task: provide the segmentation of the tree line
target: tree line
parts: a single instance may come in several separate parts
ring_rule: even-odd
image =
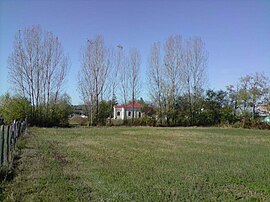
[[[151,113],[147,119],[151,119],[151,125],[164,126],[180,126],[207,125],[247,123],[257,120],[256,107],[258,103],[263,101],[268,102],[269,97],[268,78],[262,74],[256,73],[242,77],[235,86],[231,85],[227,86],[226,90],[220,90],[216,91],[207,89],[207,80],[208,54],[203,40],[199,37],[185,39],[179,35],[169,36],[164,43],[154,42],[151,47],[147,67],[147,82],[142,82],[141,73],[141,56],[139,50],[134,47],[127,51],[123,45],[118,45],[113,48],[107,48],[102,35],[86,41],[82,48],[80,60],[81,66],[78,75],[78,89],[91,125],[102,125],[106,123],[108,118],[111,124],[113,106],[118,103],[126,104],[132,102],[134,111],[134,102],[139,100],[141,89],[147,86],[150,103],[146,103],[142,100],[145,112],[151,108]],[[72,112],[71,101],[69,96],[63,92],[63,87],[68,71],[70,63],[57,36],[50,32],[45,31],[39,26],[33,26],[15,34],[13,50],[8,59],[9,80],[14,89],[14,95],[7,94],[0,97],[0,115],[7,121],[27,118],[32,125],[43,126],[68,126],[68,118]],[[134,123],[134,117],[130,120]]]
[[[193,117],[190,117],[188,107],[189,103],[187,94],[178,97],[176,105],[178,108],[178,121],[177,125],[187,126],[194,125],[202,126],[221,125],[233,125],[237,127],[244,127],[248,128],[252,127],[256,127],[260,128],[267,127],[267,125],[263,123],[259,113],[256,109],[257,106],[264,106],[266,111],[270,109],[269,102],[269,86],[268,88],[269,79],[261,73],[256,72],[256,73],[244,76],[239,79],[236,85],[230,85],[226,86],[226,90],[206,90],[202,96],[197,97],[194,107]]]
[[[130,100],[133,104],[133,111],[134,109],[134,103],[138,96],[140,88],[140,71],[141,57],[139,51],[135,48],[130,49],[128,53],[125,53],[123,46],[119,45],[115,49],[106,47],[103,37],[100,35],[94,39],[88,40],[83,48],[81,61],[82,65],[79,75],[78,81],[78,88],[82,99],[87,107],[90,118],[90,125],[96,125],[104,121],[104,117],[99,115],[102,114],[100,103],[104,102],[104,100],[110,101],[109,111],[113,111],[113,105],[116,104],[116,96],[118,96],[125,105]],[[111,118],[111,115],[107,116]]]
[[[29,121],[32,125],[44,126],[65,125],[67,120],[66,116],[69,112],[70,108],[70,98],[66,95],[61,93],[64,80],[66,77],[69,66],[69,59],[64,53],[60,40],[52,33],[47,31],[43,31],[40,26],[32,26],[16,33],[13,46],[13,50],[8,59],[8,69],[9,81],[14,89],[15,95],[13,96],[7,94],[1,97],[1,113],[5,120],[10,122],[13,119],[23,119],[27,117]]]

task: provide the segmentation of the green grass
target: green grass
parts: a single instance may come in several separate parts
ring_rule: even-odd
[[[203,128],[145,128],[113,127],[111,128],[87,128],[57,129],[31,128],[30,133],[24,136],[19,143],[21,148],[21,158],[18,163],[17,174],[13,181],[3,184],[2,199],[6,201],[134,201],[233,201],[237,200],[252,201],[270,201],[270,131],[238,129]]]

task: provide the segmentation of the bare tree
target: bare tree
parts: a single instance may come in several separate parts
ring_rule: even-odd
[[[78,79],[78,89],[80,93],[82,99],[86,108],[86,111],[88,111],[90,119],[90,125],[93,125],[93,121],[94,103],[94,83],[92,79],[91,74],[87,65],[87,60],[88,59],[84,58],[86,61],[83,62],[81,71],[79,72]]]
[[[108,77],[108,81],[107,85],[108,87],[108,92],[109,98],[111,101],[111,111],[113,111],[113,107],[116,96],[119,90],[118,91],[120,76],[120,72],[122,68],[124,60],[123,49],[124,48],[120,45],[118,45],[116,51],[112,50],[112,52],[110,60],[112,61],[112,65],[110,67]],[[111,122],[111,115],[110,118],[110,124]]]
[[[205,85],[207,80],[206,71],[208,59],[208,54],[205,48],[205,46],[201,38],[200,37],[197,37],[193,38],[186,41],[184,63],[183,67],[184,67],[183,76],[184,74],[184,79],[183,79],[185,90],[188,96],[190,115],[192,119],[192,123],[193,122],[194,116],[194,105],[199,97],[201,96]]]
[[[112,64],[109,69],[108,80],[107,84],[109,99],[112,99],[117,93],[117,88],[119,84],[119,79],[120,73],[123,63],[123,47],[119,45],[116,50],[117,51],[112,50],[110,60]]]
[[[93,120],[94,118],[98,124],[99,107],[99,103],[102,99],[105,92],[105,84],[107,80],[108,76],[108,71],[110,63],[109,64],[108,50],[105,46],[103,38],[100,34],[99,36],[92,40],[88,40],[84,48],[82,56],[82,68],[80,73],[79,86],[83,100],[87,102],[91,109],[91,125],[94,124]],[[87,93],[84,91],[88,91]]]
[[[164,71],[166,77],[164,81],[165,81],[165,92],[167,93],[166,97],[167,97],[166,101],[167,121],[167,125],[171,124],[170,123],[170,118],[174,123],[175,121],[175,116],[176,110],[175,105],[177,96],[179,96],[181,92],[183,75],[182,76],[183,70],[183,47],[182,40],[181,36],[177,35],[175,36],[170,36],[167,40],[165,44],[165,50],[164,63],[165,67]]]
[[[140,90],[139,75],[141,59],[140,55],[137,49],[134,49],[136,48],[130,50],[129,64],[131,76],[130,74],[130,86],[131,90],[132,108],[132,122],[134,119],[134,104],[136,99],[138,95]]]
[[[149,91],[149,95],[150,95],[153,102],[157,104],[157,114],[159,123],[163,122],[162,121],[162,110],[163,106],[162,97],[164,97],[164,93],[163,89],[164,79],[164,69],[162,65],[160,47],[160,43],[154,43],[151,49],[151,52],[149,60],[149,69],[148,73],[149,87],[148,85]]]
[[[168,125],[172,122],[176,124],[176,104],[177,99],[182,95],[187,95],[189,104],[190,117],[194,117],[195,104],[199,97],[201,96],[207,80],[206,73],[208,55],[203,42],[199,37],[187,40],[182,40],[182,36],[177,35],[171,36],[166,40],[163,51],[161,51],[159,43],[154,43],[151,50],[149,65],[149,82],[150,86],[149,88],[152,99],[158,106],[158,115],[160,118],[162,113]],[[161,61],[162,52],[164,54],[162,63]]]
[[[124,51],[122,50],[123,63],[122,64],[120,70],[120,92],[124,105],[126,105],[128,100],[130,97],[129,98],[130,80],[130,72],[127,64],[127,60]],[[126,114],[124,114],[124,118],[126,121]],[[121,49],[123,49],[122,47]]]
[[[9,77],[11,83],[19,94],[27,98],[31,102],[32,110],[32,116],[35,117],[40,105],[43,105],[48,110],[50,104],[56,102],[61,91],[62,86],[68,70],[69,64],[68,58],[64,55],[62,46],[58,38],[51,33],[52,32],[43,31],[40,26],[31,26],[33,27],[18,32],[15,37],[13,51],[9,57],[8,61]]]

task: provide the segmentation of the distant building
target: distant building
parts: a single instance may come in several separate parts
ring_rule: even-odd
[[[133,110],[132,107],[132,103],[128,103],[130,104],[114,106],[114,119],[120,119],[122,120],[127,119],[131,119],[132,117]],[[143,114],[141,110],[142,109],[142,105],[136,102],[134,102],[134,118],[139,118],[143,117]]]
[[[261,103],[257,105],[256,108],[256,112],[258,115],[260,119],[261,117],[262,121],[264,118],[269,116],[270,114],[269,107],[269,103]]]
[[[73,110],[72,117],[77,117],[88,118],[88,117],[85,113],[85,108],[87,108],[83,105],[73,105]]]

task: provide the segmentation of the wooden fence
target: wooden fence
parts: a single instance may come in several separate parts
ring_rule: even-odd
[[[27,129],[27,121],[19,121],[15,122],[14,120],[14,123],[10,125],[1,125],[0,138],[0,168],[5,165],[10,165],[8,164],[12,163],[14,155],[14,150],[16,146],[16,143],[18,139]]]

